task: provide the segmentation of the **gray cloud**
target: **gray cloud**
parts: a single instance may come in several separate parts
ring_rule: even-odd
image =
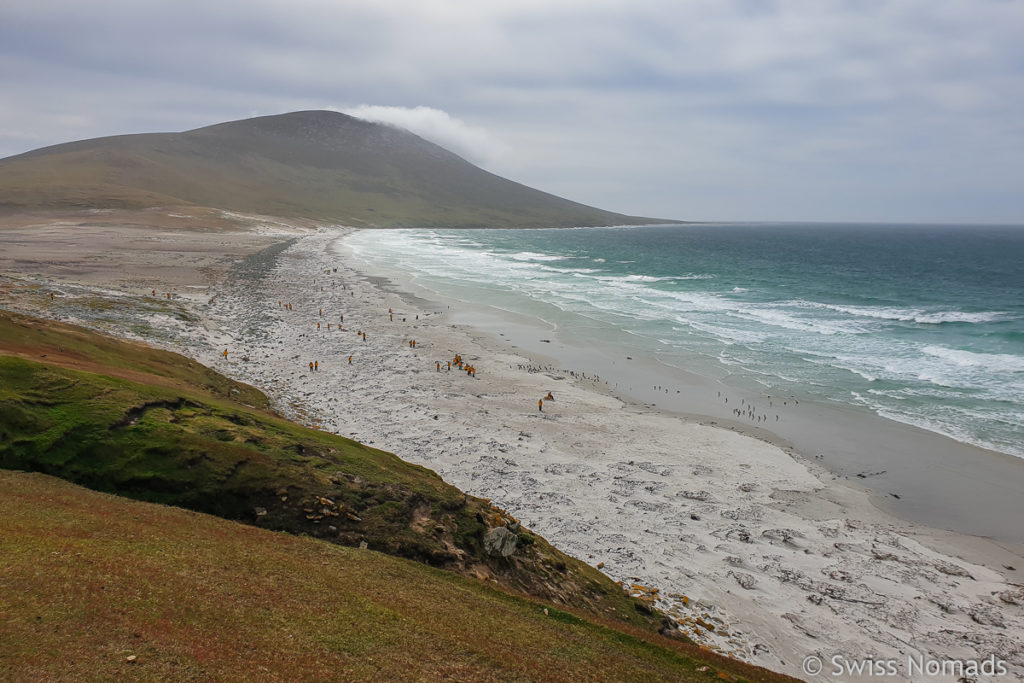
[[[180,130],[236,118],[314,107],[376,113],[507,177],[588,203],[623,212],[696,219],[977,220],[1024,222],[1024,73],[1024,3],[1011,0],[880,0],[871,3],[835,0],[691,0],[687,1],[553,0],[510,3],[324,0],[221,2],[18,0],[0,7],[0,156],[81,137],[161,130]]]

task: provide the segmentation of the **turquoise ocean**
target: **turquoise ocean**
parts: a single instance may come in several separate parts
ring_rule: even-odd
[[[444,297],[541,320],[563,340],[656,359],[662,363],[744,388],[857,407],[980,446],[1024,458],[1024,228],[1009,226],[756,223],[531,230],[359,230],[345,241],[357,256],[382,273],[402,273],[420,287]]]

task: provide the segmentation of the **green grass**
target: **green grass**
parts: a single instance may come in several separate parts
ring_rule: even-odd
[[[340,547],[312,539],[271,532],[175,508],[138,502],[86,490],[44,475],[0,471],[0,672],[19,680],[178,680],[198,678],[224,680],[458,680],[463,681],[790,680],[664,639],[598,623],[501,590],[497,587],[372,551]]]
[[[269,405],[266,395],[249,385],[229,379],[194,361],[178,354],[157,350],[143,344],[110,338],[79,327],[60,324],[0,310],[0,352],[23,355],[41,361],[85,369],[101,370],[106,373],[139,378],[149,383],[156,382],[193,389],[220,397],[230,397],[241,403],[263,409]]]

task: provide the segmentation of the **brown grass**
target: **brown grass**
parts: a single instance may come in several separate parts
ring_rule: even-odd
[[[659,221],[613,213],[547,194],[483,171],[451,153],[401,129],[365,122],[335,112],[308,111],[236,121],[186,132],[120,136],[67,143],[0,160],[0,214],[45,210],[180,208],[194,212],[210,206],[233,211],[320,220],[350,225],[385,227],[548,227],[631,224]]]

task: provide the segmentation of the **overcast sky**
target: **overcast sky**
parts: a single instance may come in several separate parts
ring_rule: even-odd
[[[224,121],[304,109],[332,109],[398,123],[499,175],[588,204],[631,214],[695,220],[964,221],[1024,223],[1024,0],[510,0],[506,2],[429,0],[222,0],[8,0],[0,4],[0,157],[75,139],[136,132],[178,131]]]

